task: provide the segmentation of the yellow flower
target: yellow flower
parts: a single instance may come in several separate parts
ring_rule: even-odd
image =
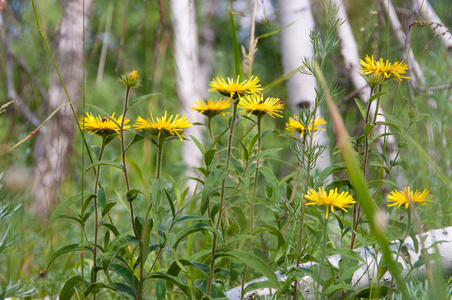
[[[302,137],[305,131],[305,125],[301,122],[297,116],[294,116],[289,118],[289,120],[286,124],[286,130],[290,132],[291,135],[294,131],[300,133],[300,137]],[[314,132],[319,131],[317,130],[325,131],[325,129],[320,127],[319,126],[327,124],[327,123],[322,117],[318,116],[317,117],[314,123]],[[310,124],[307,129],[310,130],[312,129],[312,122],[311,120]]]
[[[375,61],[373,55],[372,55],[371,59],[367,54],[365,60],[359,60],[362,66],[357,69],[364,74],[366,79],[370,85],[376,85],[381,84],[387,79],[391,79],[393,78],[399,81],[402,81],[402,79],[409,79],[410,77],[405,76],[401,75],[407,72],[408,66],[404,61],[393,63],[392,65],[387,59],[385,63],[381,57],[378,61]]]
[[[167,112],[165,111],[164,117],[154,119],[151,111],[149,116],[152,118],[146,120],[139,116],[133,125],[137,129],[142,131],[147,132],[159,138],[163,135],[164,139],[170,135],[177,135],[182,142],[181,134],[185,134],[183,133],[183,129],[188,128],[194,124],[189,123],[190,119],[187,120],[185,115],[179,118],[178,113],[176,116],[172,115],[167,119]]]
[[[349,193],[345,191],[338,194],[337,188],[329,191],[328,195],[324,187],[320,188],[318,193],[312,188],[305,196],[306,200],[313,201],[306,204],[307,205],[326,205],[326,218],[327,220],[329,213],[330,208],[332,213],[334,211],[334,207],[336,207],[346,211],[346,208],[349,208],[353,203],[357,203]]]
[[[199,99],[195,100],[196,105],[192,106],[189,107],[197,111],[202,114],[206,115],[207,117],[211,118],[221,113],[224,117],[225,115],[224,110],[228,109],[230,106],[230,100],[222,99],[222,98],[217,102],[213,102],[212,98],[206,102],[203,101],[205,100]]]
[[[277,117],[282,117],[281,112],[284,107],[283,103],[277,98],[269,97],[264,100],[262,94],[260,95],[256,95],[246,96],[245,98],[241,98],[239,102],[238,107],[243,108],[243,112],[247,112],[248,115],[253,114],[259,116],[263,116],[266,114],[268,114],[274,118]]]
[[[245,95],[254,94],[260,93],[262,89],[258,83],[259,81],[258,77],[251,76],[248,80],[243,80],[245,81],[240,82],[240,77],[238,77],[236,82],[231,78],[227,78],[227,82],[222,78],[218,77],[212,80],[210,83],[211,88],[207,91],[212,92],[218,92],[223,95],[235,99],[237,99]]]
[[[122,115],[117,119],[114,117],[115,113],[113,113],[111,117],[103,117],[99,116],[95,117],[90,113],[86,112],[86,117],[82,116],[80,119],[80,126],[83,127],[84,125],[84,129],[94,134],[105,137],[118,134],[120,131],[120,127],[122,120]],[[124,131],[130,129],[130,125],[122,127]],[[123,123],[126,124],[130,121],[126,118]]]
[[[414,192],[410,190],[410,187],[405,187],[402,192],[395,190],[391,191],[390,195],[388,197],[388,201],[394,203],[389,204],[388,207],[395,206],[399,207],[405,204],[405,209],[407,209],[409,205],[409,198],[415,203],[423,206],[427,206],[426,201],[432,202],[433,197],[428,190],[424,189],[422,193],[417,190]]]
[[[123,75],[118,80],[128,87],[131,88],[139,88],[137,87],[141,86],[141,79],[136,70],[135,70],[131,72]]]

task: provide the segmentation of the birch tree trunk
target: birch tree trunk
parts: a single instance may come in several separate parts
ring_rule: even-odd
[[[421,16],[423,20],[429,22],[429,27],[441,41],[446,49],[450,57],[452,58],[452,33],[444,25],[440,18],[437,15],[430,4],[427,0],[414,0],[417,5],[417,7],[420,11]]]
[[[285,74],[301,67],[304,58],[314,59],[314,50],[309,37],[310,31],[314,29],[314,20],[311,11],[309,0],[279,0],[281,28],[288,27],[281,31],[282,61]],[[286,81],[287,94],[288,98],[287,101],[289,107],[293,110],[296,115],[298,108],[313,108],[316,97],[315,87],[317,82],[313,76],[303,74],[296,72]],[[327,147],[320,158],[318,159],[316,168],[323,169],[330,165],[329,151]],[[320,145],[328,145],[327,135],[324,131],[320,131],[320,133],[315,135],[314,142]],[[317,109],[317,115],[321,115],[321,110]]]
[[[398,42],[400,46],[404,48],[406,55],[404,55],[407,59],[407,63],[409,67],[409,71],[411,74],[411,78],[410,80],[413,86],[421,85],[425,87],[425,78],[422,70],[419,64],[415,58],[412,50],[410,46],[410,41],[406,37],[401,24],[398,18],[393,5],[391,1],[383,0],[379,0],[379,2],[387,14],[388,19],[395,34]]]
[[[359,90],[359,98],[367,104],[370,97],[370,88],[364,78],[358,73],[359,57],[358,46],[354,37],[346,12],[344,5],[342,0],[333,0],[332,3],[338,8],[338,12],[336,16],[337,19],[341,19],[343,23],[337,30],[337,34],[340,41],[341,53],[344,62],[345,68],[348,72],[349,77],[357,90]],[[393,135],[386,137],[386,152],[390,160],[393,160],[397,151],[396,141]],[[383,115],[384,113],[382,108],[380,106],[376,121],[379,122],[385,122],[386,120]],[[374,130],[375,135],[383,134],[386,130],[385,126],[376,126]],[[370,119],[373,120],[376,109],[376,100],[371,104],[370,115]],[[385,143],[385,139],[381,138],[378,145],[381,149]]]
[[[55,204],[55,193],[66,176],[66,169],[68,161],[68,156],[71,150],[74,131],[76,127],[74,117],[69,106],[66,106],[58,111],[45,127],[45,130],[41,130],[35,142],[33,155],[35,160],[34,167],[33,198],[32,209],[43,217],[47,215],[46,207]],[[59,2],[62,10],[62,17],[58,32],[58,37],[53,53],[61,75],[73,104],[77,108],[81,98],[83,64],[83,33],[88,23],[88,14],[93,0],[85,0],[85,16],[83,12],[83,1],[77,0],[63,0]],[[68,101],[67,97],[56,71],[52,75],[49,91],[49,108],[50,112]]]
[[[192,123],[203,121],[202,115],[192,109],[188,106],[193,105],[195,99],[203,97],[201,92],[202,86],[207,86],[200,79],[200,71],[198,55],[198,50],[197,31],[195,19],[195,10],[193,1],[187,0],[171,0],[171,7],[173,18],[174,44],[174,55],[178,80],[177,85],[178,96],[183,106],[181,110],[190,118]],[[188,168],[186,173],[188,177],[195,176],[194,167],[199,167],[202,160],[202,155],[193,141],[190,139],[183,142],[183,162]],[[192,135],[202,143],[203,139],[201,126],[192,126],[185,131],[187,135]],[[197,182],[189,179],[188,184],[191,192],[193,192]]]

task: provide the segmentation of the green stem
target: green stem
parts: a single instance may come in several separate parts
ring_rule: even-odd
[[[159,142],[157,158],[156,167],[155,179],[160,179],[162,163],[163,159],[163,153],[165,141],[165,137],[163,137],[163,133],[159,138]]]
[[[259,168],[260,161],[261,160],[257,159],[255,173],[253,189],[252,195],[250,203],[250,235],[254,234],[253,233],[254,227],[254,203],[257,187],[258,182]],[[259,115],[258,114],[257,119],[258,139],[257,144],[258,142],[256,155],[260,154],[261,148],[261,120],[263,116]],[[243,300],[244,296],[245,281],[247,270],[247,266],[245,266],[243,273],[243,275],[241,285],[241,300]],[[252,241],[250,240],[248,244],[248,253],[251,249]]]
[[[323,230],[322,252],[322,255],[320,263],[320,267],[318,277],[318,285],[320,285],[323,283],[321,282],[322,276],[322,272],[326,255],[326,248],[328,236],[327,225],[328,227],[328,218],[326,218],[324,223]],[[316,296],[317,294],[319,289],[316,289]],[[327,211],[329,207],[330,206],[326,206]],[[315,298],[318,299],[318,297]]]
[[[237,114],[238,100],[234,101],[232,120],[229,134],[225,172],[227,173],[229,168],[230,160],[232,145],[232,140]],[[214,233],[212,244],[211,258],[209,275],[208,277],[207,288],[206,292],[207,296],[210,296],[212,280],[213,278],[215,257],[217,242],[217,234]],[[216,230],[218,230],[220,225],[224,207],[223,207],[225,188],[226,177],[222,182],[220,194],[220,203],[218,217],[216,225]]]
[[[354,207],[353,220],[353,227],[351,241],[350,245],[350,249],[353,250],[356,237],[356,231],[359,224],[360,218],[361,206],[359,203],[355,203]],[[365,134],[365,145],[364,158],[362,166],[364,179],[366,178],[367,170],[367,165],[369,149],[370,148],[369,139],[372,136],[373,130],[369,134]],[[365,128],[367,127],[367,124],[369,124],[370,110],[372,102],[370,99],[373,96],[374,88],[373,85],[371,88],[369,101],[366,113]],[[377,104],[374,117],[372,124],[375,124],[379,106],[380,101],[380,97],[378,97]],[[377,88],[379,88],[379,92],[381,92],[381,85]]]
[[[94,187],[94,193],[97,197],[94,197],[94,211],[95,217],[94,238],[94,242],[93,265],[93,283],[97,283],[97,272],[96,268],[97,264],[97,247],[99,222],[98,219],[98,201],[97,196],[98,192],[99,180],[101,168],[101,164],[97,168],[97,172]],[[101,149],[100,150],[98,160],[101,161],[104,152],[105,146],[106,137],[103,136],[102,139]],[[94,291],[93,294],[93,299],[95,300],[96,298],[96,291]]]
[[[126,89],[125,101],[124,110],[122,117],[120,131],[121,146],[122,158],[124,173],[126,184],[127,189],[127,193],[128,193],[130,189],[128,176],[127,173],[126,161],[125,156],[124,135],[124,131],[123,129],[127,111],[128,109],[128,102],[130,90],[130,86],[127,86]],[[131,219],[133,230],[135,235],[139,240],[139,237],[137,233],[134,219],[133,206],[131,199],[127,199],[129,203],[131,215]]]

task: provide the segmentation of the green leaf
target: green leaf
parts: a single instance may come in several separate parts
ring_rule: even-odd
[[[102,210],[102,217],[103,217],[118,203],[110,201],[106,203],[104,208]]]
[[[93,163],[85,169],[85,173],[90,169],[98,166],[103,165],[115,167],[123,171],[123,166],[122,164],[110,161],[97,161]]]
[[[173,200],[171,197],[171,196],[165,188],[164,191],[167,199],[170,206],[171,211],[173,219],[175,218],[176,213],[174,205]]]
[[[244,291],[245,293],[258,289],[268,288],[271,289],[279,289],[280,287],[280,285],[275,285],[275,283],[271,281],[258,281],[260,282],[255,282],[248,285],[246,287]]]
[[[137,143],[144,139],[144,136],[140,135],[142,134],[136,133],[133,139],[125,149],[125,152],[127,152],[130,147],[136,143]]]
[[[209,202],[211,194],[214,190],[218,189],[221,182],[226,178],[227,174],[224,170],[220,169],[217,169],[210,173],[205,182],[204,187],[202,191],[201,208],[200,207],[201,215],[203,215],[207,209]]]
[[[354,100],[363,118],[364,121],[366,118],[366,113],[367,115],[366,109],[364,105],[359,99],[355,98],[354,99]]]
[[[194,136],[190,135],[191,138],[200,151],[203,155],[204,156],[206,152],[206,149],[205,148]]]
[[[340,283],[342,284],[338,284],[330,286],[322,292],[323,297],[324,296],[326,296],[329,298],[339,291],[347,291],[351,290],[354,291],[355,289],[352,285],[344,283]]]
[[[281,284],[273,270],[268,266],[266,262],[259,257],[251,253],[235,249],[221,252],[216,255],[217,257],[226,256],[233,257],[238,259],[264,276],[269,280],[271,285],[279,288]]]
[[[364,132],[366,136],[369,136],[373,131],[375,125],[370,123],[367,123],[365,127],[365,128]]]
[[[381,93],[377,93],[373,95],[373,96],[369,98],[369,102],[371,102],[385,94],[387,93],[384,92],[379,92]]]
[[[98,190],[97,197],[101,210],[103,210],[106,204],[106,196],[105,191],[103,187],[102,187]]]
[[[190,288],[177,278],[173,276],[168,275],[164,273],[158,272],[154,272],[144,278],[143,280],[152,279],[162,279],[175,285],[181,289],[187,297],[189,299],[193,299],[191,293]]]
[[[249,156],[248,150],[247,149],[241,138],[238,138],[238,137],[234,135],[234,137],[239,143],[239,144],[242,148],[243,153],[245,160],[248,160]]]
[[[103,221],[102,221],[100,225],[101,226],[103,226],[107,228],[115,234],[115,236],[119,236],[120,234],[116,227],[113,224],[107,223]]]
[[[70,300],[72,297],[75,291],[76,286],[82,283],[84,281],[83,280],[81,276],[76,276],[69,278],[64,284],[59,296],[59,299],[64,300]],[[85,281],[85,285],[89,285],[89,281]]]
[[[59,218],[59,217],[67,207],[80,201],[82,193],[80,192],[63,201],[54,211],[50,220],[50,224],[52,224],[55,220]],[[85,191],[83,194],[84,199],[95,197],[96,197],[96,195]]]
[[[48,262],[47,261],[47,265],[46,269],[48,269],[54,260],[63,254],[81,250],[80,244],[72,244],[64,246],[53,252]]]
[[[228,208],[230,209],[235,213],[236,219],[235,217],[236,222],[239,226],[240,230],[240,233],[243,233],[247,231],[248,225],[247,219],[244,212],[243,211],[240,207],[235,206]]]
[[[209,274],[210,269],[207,265],[197,262],[193,262],[188,260],[182,259],[181,258],[178,262],[176,261],[173,262],[168,269],[167,274],[173,276],[177,277],[179,274],[181,270],[180,264],[183,266],[187,266],[196,268],[197,269],[207,275]]]
[[[317,179],[317,183],[316,187],[322,186],[325,184],[324,183],[328,177],[329,176],[346,168],[345,164],[343,163],[337,163],[339,164],[334,164],[324,169],[320,174]]]
[[[382,163],[378,161],[371,161],[369,165],[377,168],[381,168],[385,169],[386,173],[389,173],[390,171],[388,167],[387,167]]]
[[[252,139],[250,142],[249,146],[248,147],[248,153],[252,153],[252,152],[257,141],[259,137],[259,133],[257,133]]]
[[[206,298],[208,296],[206,296],[201,299],[206,299],[229,300],[219,288],[212,284],[211,286],[211,290],[210,297]],[[207,292],[207,280],[205,279],[196,279],[195,282],[195,286],[202,294],[206,294]]]
[[[240,81],[244,79],[242,73],[241,63],[240,52],[240,47],[238,42],[236,29],[234,19],[234,15],[231,9],[229,7],[231,25],[232,29],[232,43],[234,58],[234,62],[236,77],[240,77]]]
[[[397,184],[392,181],[393,180],[383,179],[378,179],[367,183],[367,186],[370,187],[372,185],[381,185],[386,184],[394,187],[397,188]]]
[[[273,190],[273,198],[275,202],[278,202],[279,200],[279,184],[277,179],[273,172],[268,167],[264,166],[263,166],[259,168],[259,171],[263,174],[265,178],[270,184]]]
[[[276,261],[284,254],[285,250],[285,239],[282,233],[275,226],[263,224],[262,225],[258,225],[255,234],[260,232],[263,230],[269,231],[271,233],[278,239],[277,252],[276,250],[274,261]]]
[[[132,108],[134,106],[142,101],[146,100],[152,97],[153,96],[160,95],[160,93],[151,93],[138,97],[138,98],[133,100],[128,103],[128,109]]]
[[[164,280],[162,279],[157,279],[156,284],[156,292],[157,300],[165,300],[166,298],[166,284]]]
[[[273,148],[275,149],[264,150],[252,157],[251,158],[249,163],[251,164],[253,162],[259,159],[261,159],[271,154],[279,151],[283,149],[284,148]]]
[[[212,150],[208,150],[205,154],[204,159],[204,163],[205,161],[206,166],[210,166],[211,163],[214,157],[216,152],[217,152],[217,150],[211,149]]]
[[[130,189],[126,194],[126,198],[129,202],[133,201],[140,195],[142,195],[142,192],[140,190],[136,189]]]
[[[122,277],[127,283],[128,285],[133,286],[138,290],[139,282],[138,278],[134,275],[130,269],[122,265],[118,264],[111,264],[110,268],[108,269],[116,273]]]
[[[209,224],[200,222],[202,223],[197,223],[190,226],[186,228],[180,230],[177,234],[177,239],[174,245],[174,248],[176,248],[183,238],[195,232],[206,230],[206,227],[209,227]]]
[[[106,272],[109,268],[114,258],[118,255],[120,250],[134,243],[141,242],[134,236],[129,235],[126,233],[124,233],[114,238],[111,243],[110,243],[108,252],[101,254],[103,257],[102,266],[104,271]]]

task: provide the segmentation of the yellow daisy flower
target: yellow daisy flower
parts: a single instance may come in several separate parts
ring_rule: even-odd
[[[210,118],[211,118],[219,114],[221,114],[226,117],[224,111],[230,107],[230,99],[226,100],[221,98],[218,102],[213,102],[212,98],[206,102],[203,101],[205,100],[199,99],[195,100],[195,105],[189,107]]]
[[[284,106],[280,99],[278,98],[269,97],[264,100],[262,93],[261,95],[256,95],[246,96],[245,98],[241,98],[239,102],[238,107],[243,108],[243,112],[247,112],[248,115],[253,114],[259,116],[263,116],[266,114],[268,114],[274,118],[277,117],[282,117],[281,112],[283,110]]]
[[[231,78],[227,78],[227,82],[222,78],[218,77],[212,80],[210,83],[211,88],[207,91],[212,92],[218,92],[223,95],[235,99],[237,99],[245,95],[261,93],[262,89],[258,83],[259,82],[259,78],[255,76],[251,76],[248,80],[243,80],[245,81],[240,82],[240,77],[238,77],[236,82]]]
[[[404,61],[393,63],[392,65],[387,59],[385,63],[381,57],[378,61],[375,61],[373,55],[372,55],[371,59],[367,54],[364,60],[360,60],[361,65],[358,69],[361,73],[367,76],[366,80],[371,84],[381,84],[387,79],[391,79],[393,78],[399,81],[402,81],[402,79],[409,79],[410,77],[405,76],[401,75],[407,72],[408,66]]]
[[[113,135],[119,134],[120,130],[120,126],[122,122],[122,115],[116,119],[114,112],[111,117],[103,117],[99,116],[95,117],[90,113],[87,112],[86,115],[81,117],[79,123],[82,128],[84,125],[84,129],[94,134],[105,137]],[[123,130],[127,130],[130,129],[130,125],[128,125],[123,127]],[[126,118],[124,121],[124,124],[127,124],[130,120]]]
[[[297,116],[294,116],[289,118],[288,122],[286,124],[286,130],[290,132],[290,134],[293,134],[293,132],[297,132],[300,133],[300,137],[302,137],[305,131],[305,125],[301,122]],[[317,130],[325,131],[325,129],[320,127],[322,125],[328,124],[327,123],[322,117],[318,116],[317,117],[314,123],[314,132],[319,131]],[[307,129],[311,130],[312,126],[312,122],[311,120],[310,124]]]
[[[426,201],[432,202],[433,197],[428,190],[424,189],[422,193],[417,190],[414,192],[410,190],[410,187],[405,187],[402,192],[395,190],[391,191],[388,197],[388,202],[393,202],[387,207],[395,206],[399,207],[405,204],[405,209],[407,209],[409,205],[409,198],[415,203],[423,206],[427,206]]]
[[[178,113],[176,116],[172,115],[167,119],[167,112],[165,111],[164,117],[154,119],[151,111],[149,116],[152,118],[146,120],[139,116],[133,125],[137,129],[151,134],[160,138],[162,134],[165,138],[171,135],[177,135],[182,142],[181,134],[186,135],[183,133],[183,129],[188,128],[194,124],[189,123],[190,119],[187,120],[185,115],[179,118]]]
[[[312,188],[305,196],[306,199],[313,202],[306,203],[306,205],[326,205],[326,218],[327,220],[329,213],[330,208],[333,213],[335,207],[336,207],[346,211],[346,209],[356,202],[353,198],[349,193],[345,191],[338,194],[337,189],[331,190],[327,193],[324,187],[320,188],[318,193]]]

